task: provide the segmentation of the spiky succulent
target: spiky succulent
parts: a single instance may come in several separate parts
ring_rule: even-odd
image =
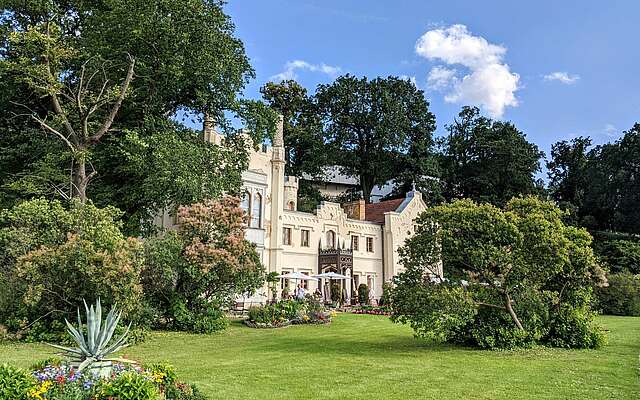
[[[129,345],[125,341],[131,325],[126,328],[124,333],[116,339],[112,340],[113,336],[122,314],[113,307],[108,314],[103,323],[102,318],[102,308],[99,298],[94,306],[88,307],[86,302],[83,300],[86,313],[86,339],[84,335],[82,321],[80,315],[80,309],[77,310],[77,319],[78,325],[76,329],[69,321],[65,319],[69,334],[72,336],[78,347],[68,347],[51,344],[49,345],[63,351],[62,355],[68,357],[73,365],[79,370],[87,368],[92,368],[94,363],[99,363],[100,374],[104,373],[105,364],[110,365],[110,362],[117,361],[122,362],[127,360],[112,357],[113,354]],[[111,369],[108,365],[106,368]]]

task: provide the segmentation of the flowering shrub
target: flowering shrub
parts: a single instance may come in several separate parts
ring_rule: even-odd
[[[206,400],[205,396],[200,393],[195,386],[179,381],[172,366],[165,364],[154,364],[147,367],[119,364],[115,365],[110,377],[104,379],[94,372],[79,371],[65,364],[54,364],[33,370],[30,376],[26,371],[5,366],[0,366],[0,395],[1,399],[32,400],[109,400],[113,399],[126,400]]]
[[[244,321],[247,326],[258,328],[273,328],[286,326],[290,324],[321,324],[331,322],[332,314],[327,312],[321,303],[312,297],[309,297],[302,301],[292,300],[284,300],[274,304],[267,304],[262,306],[254,307],[249,310],[248,319]]]
[[[254,291],[263,285],[265,272],[254,246],[244,238],[244,213],[239,204],[239,198],[226,197],[220,200],[208,200],[185,207],[180,207],[178,212],[179,228],[174,232],[167,232],[162,236],[145,241],[146,264],[142,276],[147,303],[155,307],[156,327],[201,333],[211,333],[225,329],[228,324],[222,309],[240,294]]]

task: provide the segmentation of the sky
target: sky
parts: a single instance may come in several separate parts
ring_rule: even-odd
[[[511,121],[548,155],[552,144],[558,141],[588,135],[597,144],[613,141],[640,119],[640,32],[636,21],[640,11],[640,0],[619,1],[512,1],[324,0],[231,0],[225,7],[236,27],[236,34],[243,41],[257,76],[246,88],[244,96],[259,99],[259,89],[264,83],[289,78],[295,79],[313,93],[317,84],[330,82],[345,73],[372,78],[392,75],[410,79],[423,90],[437,121],[437,135],[442,135],[464,105],[476,105],[488,117]]]

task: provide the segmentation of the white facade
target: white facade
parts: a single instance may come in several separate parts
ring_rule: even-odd
[[[268,272],[274,271],[279,273],[298,272],[313,275],[334,268],[327,266],[320,271],[319,257],[320,249],[340,248],[352,252],[352,268],[336,271],[352,276],[352,284],[345,285],[348,294],[362,282],[371,287],[376,298],[382,295],[382,283],[388,281],[401,270],[397,250],[414,231],[414,220],[426,207],[419,192],[410,192],[405,199],[395,200],[368,205],[358,204],[343,205],[324,201],[313,214],[296,211],[298,178],[284,176],[284,147],[282,137],[282,122],[280,122],[272,147],[264,146],[258,151],[251,149],[249,168],[243,174],[243,196],[242,205],[249,215],[246,237],[256,245],[262,261]],[[213,143],[221,143],[218,134],[204,135]],[[308,282],[308,290],[313,291],[319,286],[317,282]]]

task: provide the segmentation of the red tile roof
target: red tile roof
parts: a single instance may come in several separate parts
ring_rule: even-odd
[[[402,203],[406,199],[402,198],[397,199],[384,201],[377,203],[365,204],[365,220],[377,223],[384,223],[384,213],[386,212],[395,211]]]

